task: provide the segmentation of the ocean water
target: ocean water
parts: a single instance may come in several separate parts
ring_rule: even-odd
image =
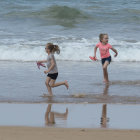
[[[139,75],[140,63],[138,62],[129,62],[129,66],[127,62],[112,62],[108,68],[110,83],[109,85],[105,85],[103,82],[102,68],[100,62],[85,62],[63,61],[57,61],[58,65],[59,75],[56,81],[57,82],[68,80],[69,86],[69,90],[64,86],[57,87],[52,89],[54,97],[50,98],[43,95],[48,94],[47,89],[45,85],[46,76],[44,73],[45,68],[38,69],[35,62],[17,62],[1,61],[0,64],[1,68],[0,69],[0,102],[31,103],[105,103],[136,104],[140,104],[140,79]]]
[[[0,6],[1,4],[0,13],[0,60],[17,61],[34,61],[46,58],[46,55],[44,51],[44,47],[47,42],[52,42],[59,45],[61,50],[60,56],[57,56],[57,60],[87,61],[90,61],[88,57],[89,55],[93,55],[93,48],[98,42],[98,35],[101,33],[109,33],[109,43],[117,49],[119,53],[118,57],[112,61],[125,62],[136,62],[140,61],[140,39],[139,35],[140,11],[140,0],[124,0],[126,1],[118,0],[117,1],[111,0],[84,0],[86,1],[78,0],[77,1],[71,0],[28,0],[0,0]],[[99,52],[98,55],[99,58]]]

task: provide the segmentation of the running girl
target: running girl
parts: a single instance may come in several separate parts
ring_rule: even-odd
[[[115,58],[118,54],[117,50],[112,47],[108,42],[108,34],[100,34],[99,37],[100,42],[95,46],[94,51],[94,55],[95,59],[97,59],[96,56],[96,52],[98,47],[99,49],[101,58],[103,71],[104,78],[104,82],[107,83],[109,82],[108,75],[108,73],[107,68],[111,61],[111,57],[109,51],[110,48],[115,54],[114,56]]]
[[[48,43],[45,48],[46,52],[48,55],[47,60],[38,61],[37,63],[47,63],[47,65],[48,69],[43,72],[46,74],[47,74],[46,82],[45,83],[48,90],[49,96],[53,96],[52,89],[53,88],[58,86],[65,85],[68,90],[69,86],[67,81],[66,81],[55,83],[56,80],[58,76],[58,71],[56,61],[54,55],[55,51],[58,55],[60,53],[60,49],[59,49],[58,45],[55,45],[51,43]]]

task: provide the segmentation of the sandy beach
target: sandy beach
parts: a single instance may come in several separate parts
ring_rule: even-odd
[[[79,0],[75,1],[57,0],[0,0],[0,89],[0,140],[140,140],[140,73],[140,41],[139,36],[140,8],[140,0],[129,0],[125,1],[121,0],[109,0],[109,3],[105,0]],[[47,97],[48,92],[45,84],[46,76],[44,73],[45,67],[38,68],[35,61],[47,59],[47,55],[45,51],[45,45],[49,42],[59,46],[61,51],[60,55],[55,55],[58,67],[58,74],[57,82],[67,80],[69,84],[69,90],[64,86],[57,87],[52,89],[54,97]],[[100,41],[98,37],[100,33],[107,33],[109,36],[109,42],[118,52],[118,56],[114,58],[114,54],[111,50],[112,61],[108,68],[109,78],[110,83],[106,85],[103,81],[103,74],[100,56],[100,52],[97,52],[98,61],[90,61],[89,56],[94,56],[94,46]]]
[[[140,101],[139,90],[140,81],[138,76],[139,72],[139,66],[136,62],[130,65],[126,63],[115,63],[109,68],[110,78],[112,82],[109,86],[105,86],[102,82],[101,69],[99,68],[100,64],[98,63],[80,62],[59,62],[60,75],[57,81],[68,79],[71,86],[69,92],[63,87],[54,89],[54,97],[50,98],[45,98],[42,94],[46,93],[46,88],[44,84],[45,77],[43,73],[43,69],[38,70],[34,62],[23,63],[19,62],[1,62],[0,77],[1,77],[0,84],[1,89],[0,102],[1,119],[0,120],[0,140],[21,140],[28,139],[32,140],[45,139],[58,140],[73,139],[82,140],[89,139],[122,140],[126,139],[129,140],[138,140],[140,137],[139,113],[140,115],[139,105]],[[58,115],[55,118],[56,123],[53,125],[45,125],[47,111],[51,103],[52,105],[52,112]],[[117,72],[114,67],[118,67],[120,73],[118,77],[113,74]],[[78,68],[76,67],[79,63],[80,64]],[[127,71],[123,69],[126,67]],[[91,79],[88,78],[92,75]],[[132,69],[134,73],[131,73]],[[66,113],[68,109],[68,114]]]
[[[135,115],[130,114],[136,114],[139,116],[139,105],[122,105],[90,104],[36,104],[0,103],[1,114],[0,125],[0,140],[36,140],[40,139],[43,140],[47,139],[56,140],[69,140],[73,139],[80,140],[86,140],[84,139],[90,140],[94,139],[99,140],[103,139],[106,140],[139,140],[140,136],[139,121],[139,117],[135,118]],[[51,115],[48,113],[54,113],[54,122],[56,123],[51,122]],[[124,112],[125,109],[125,114]]]
[[[44,140],[48,139],[53,140],[73,140],[71,139],[80,140],[90,140],[94,139],[99,140],[103,139],[106,140],[139,140],[140,138],[140,131],[138,130],[113,130],[95,129],[86,129],[78,128],[80,129],[66,128],[45,128],[27,127],[2,127],[1,125],[0,130],[0,140],[39,140],[39,139]]]

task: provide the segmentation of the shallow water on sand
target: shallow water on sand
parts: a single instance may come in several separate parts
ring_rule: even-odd
[[[1,114],[0,121],[0,126],[24,126],[45,127],[53,127],[74,128],[102,128],[121,129],[140,129],[140,123],[139,119],[140,113],[140,105],[132,105],[110,104],[14,104],[0,103],[0,110]]]
[[[54,97],[50,98],[44,97],[43,94],[47,94],[47,90],[45,86],[45,82],[46,76],[43,72],[45,68],[38,69],[35,62],[19,62],[1,61],[0,63],[1,67],[0,72],[0,101],[3,102],[45,102],[54,103],[52,102],[61,103],[77,103],[82,102],[97,103],[121,103],[140,104],[140,77],[139,75],[140,63],[112,62],[108,69],[110,81],[110,84],[108,85],[103,84],[102,79],[102,70],[100,62],[95,63],[93,62],[82,62],[62,61],[58,61],[59,74],[58,81],[68,80],[70,87],[68,91],[64,86],[54,88],[53,91]]]

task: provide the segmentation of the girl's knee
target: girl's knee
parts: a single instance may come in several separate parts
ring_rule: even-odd
[[[107,70],[107,66],[103,66],[103,70]]]
[[[108,65],[109,65],[109,61],[105,61],[105,63],[103,65],[103,69],[107,69]]]
[[[49,86],[53,88],[54,86],[54,84],[53,83],[48,84],[51,85]]]
[[[48,86],[49,86],[49,82],[45,81],[45,85]]]

